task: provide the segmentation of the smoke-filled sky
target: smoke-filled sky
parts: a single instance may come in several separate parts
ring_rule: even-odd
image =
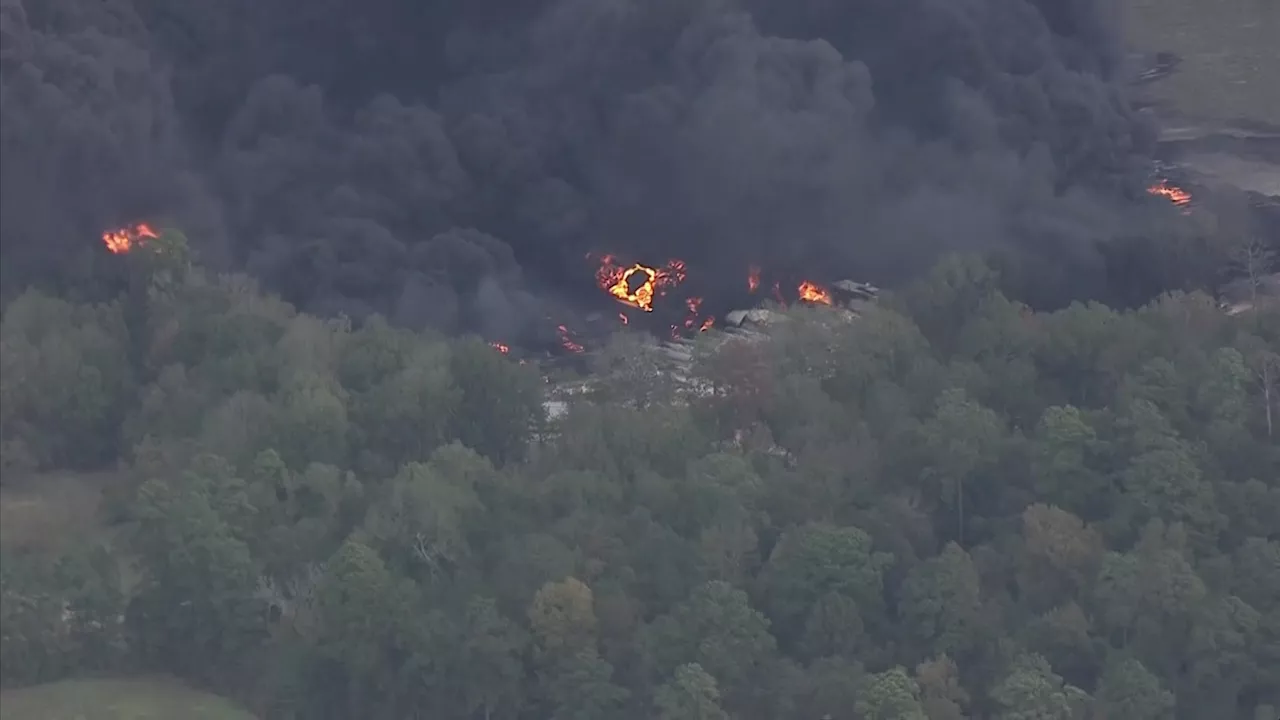
[[[656,263],[679,256],[702,294],[741,292],[748,264],[782,277],[853,278],[889,283],[909,276],[945,251],[1009,249],[1036,266],[1087,275],[1097,270],[1096,243],[1141,232],[1137,178],[1151,137],[1125,102],[1116,24],[1100,0],[225,0],[0,0],[0,231],[6,285],[66,275],[105,227],[146,219],[182,227],[208,265],[247,269],[303,309],[384,312],[406,323],[510,333],[554,301],[581,303],[591,285],[590,250]]]

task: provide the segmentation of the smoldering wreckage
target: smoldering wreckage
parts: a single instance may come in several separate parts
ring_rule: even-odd
[[[1160,237],[1215,190],[1190,168],[1161,157],[1157,130],[1131,100],[1130,82],[1154,82],[1177,69],[1176,59],[1159,57],[1145,67],[1126,62],[1117,28],[1093,0],[849,3],[707,0],[680,2],[552,0],[509,7],[495,0],[477,12],[431,8],[429,22],[390,1],[367,13],[341,1],[316,9],[301,29],[282,5],[232,2],[243,11],[209,23],[198,2],[173,8],[176,21],[147,23],[143,4],[50,15],[24,0],[2,0],[4,178],[0,229],[6,278],[68,280],[89,235],[111,227],[94,251],[124,254],[175,227],[185,230],[202,265],[246,272],[305,311],[362,318],[376,312],[408,326],[482,335],[514,360],[552,364],[581,361],[622,325],[650,333],[680,378],[691,339],[761,338],[783,317],[775,307],[801,304],[851,320],[878,290],[908,279],[945,252],[1015,252],[1024,266],[1031,304],[1105,296],[1107,268],[1098,248],[1119,237]],[[1253,211],[1267,234],[1280,228],[1275,199],[1256,194]]]

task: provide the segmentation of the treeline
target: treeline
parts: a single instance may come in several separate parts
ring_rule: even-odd
[[[4,476],[118,464],[137,480],[110,504],[119,541],[73,548],[56,561],[10,553],[0,566],[3,682],[14,685],[109,671],[171,671],[239,698],[267,718],[890,720],[1275,719],[1280,697],[1280,314],[1274,306],[1228,317],[1205,295],[1170,295],[1131,313],[1088,304],[1042,314],[1005,299],[983,264],[955,257],[851,323],[824,309],[791,311],[767,341],[706,342],[692,372],[706,392],[678,394],[655,349],[624,333],[601,357],[595,389],[554,424],[544,421],[544,379],[482,343],[301,315],[239,277],[211,278],[172,261],[137,263],[133,285],[112,303],[84,306],[29,292],[5,308],[0,336]]]

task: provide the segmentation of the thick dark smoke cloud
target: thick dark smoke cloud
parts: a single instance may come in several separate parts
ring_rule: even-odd
[[[3,192],[0,221],[5,285],[66,276],[103,226],[160,215],[185,228],[211,265],[246,268],[289,299],[318,312],[383,312],[409,324],[510,334],[590,292],[589,250],[654,262],[683,257],[700,293],[735,301],[751,262],[783,277],[902,279],[947,250],[1012,250],[1028,268],[1052,268],[1087,295],[1103,275],[1098,243],[1142,233],[1149,221],[1133,185],[1150,147],[1150,135],[1124,102],[1116,27],[1100,0],[584,0],[416,2],[393,0],[285,2],[166,0],[0,0],[0,103]]]

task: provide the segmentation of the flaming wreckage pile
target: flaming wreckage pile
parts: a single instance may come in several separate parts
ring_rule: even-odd
[[[746,292],[763,300],[757,307],[734,310],[719,318],[702,312],[703,298],[689,295],[670,303],[683,309],[683,319],[668,325],[665,339],[652,336],[645,346],[657,369],[672,386],[677,396],[700,395],[709,392],[694,379],[693,365],[699,345],[714,348],[728,341],[764,342],[771,338],[769,330],[791,320],[783,309],[795,305],[827,309],[836,322],[850,322],[858,317],[863,307],[876,301],[880,289],[868,283],[844,280],[826,286],[810,280],[803,280],[790,287],[778,281],[764,285],[760,266],[748,267],[745,278]],[[616,314],[618,325],[630,326],[641,318],[636,313],[650,315],[686,281],[687,271],[684,261],[671,260],[661,267],[640,264],[620,265],[614,255],[600,256],[596,276],[597,286],[626,309]],[[578,379],[553,386],[545,407],[550,420],[565,414],[573,400],[591,392],[594,381]],[[561,324],[562,347],[572,356],[590,355],[596,348],[587,349]]]

